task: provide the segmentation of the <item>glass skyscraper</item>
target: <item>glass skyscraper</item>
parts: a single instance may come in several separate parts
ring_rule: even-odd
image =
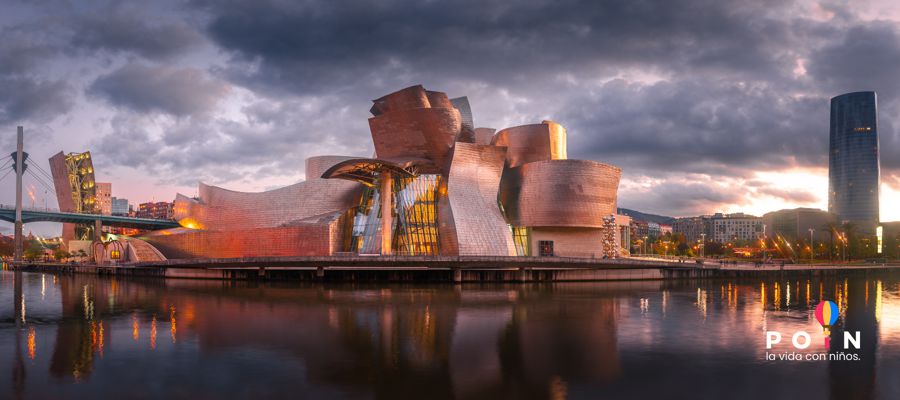
[[[868,91],[843,94],[831,99],[829,171],[829,211],[836,215],[839,223],[849,222],[855,225],[859,234],[874,235],[879,221],[879,200],[880,166],[879,145],[877,123],[877,100],[875,92]]]

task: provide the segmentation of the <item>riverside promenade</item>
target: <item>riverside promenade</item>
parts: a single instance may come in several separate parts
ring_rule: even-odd
[[[225,259],[176,259],[157,262],[111,264],[106,265],[27,262],[10,265],[11,269],[57,273],[82,273],[124,276],[148,276],[174,278],[292,280],[315,281],[393,281],[416,282],[545,282],[678,279],[733,277],[753,277],[784,274],[816,275],[843,272],[883,272],[900,270],[900,264],[799,264],[727,262],[681,258],[632,257],[612,259],[553,257],[440,256],[369,256],[347,255],[342,256],[229,258]]]

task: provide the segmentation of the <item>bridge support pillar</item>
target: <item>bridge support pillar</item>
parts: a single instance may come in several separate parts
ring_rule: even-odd
[[[97,241],[102,241],[102,223],[100,219],[94,221],[94,240]]]
[[[462,272],[460,268],[453,268],[452,271],[452,279],[454,284],[458,284],[462,283]]]
[[[14,261],[22,261],[24,245],[22,212],[23,204],[22,196],[23,192],[22,185],[22,177],[24,173],[24,154],[23,149],[24,143],[24,131],[22,126],[18,126],[17,131],[17,147],[15,155],[16,159],[14,160],[16,168],[16,205],[14,229]]]
[[[259,267],[258,272],[258,278],[261,279],[265,279],[266,277],[266,272],[265,267]]]
[[[324,280],[325,274],[325,268],[320,266],[316,268],[315,276],[317,280]]]

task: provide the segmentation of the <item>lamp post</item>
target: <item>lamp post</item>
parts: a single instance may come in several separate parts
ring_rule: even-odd
[[[702,233],[700,234],[701,238],[701,258],[705,258],[705,240],[706,234],[704,233]]]
[[[814,236],[815,229],[813,228],[809,228],[808,230],[810,234],[810,245],[809,243],[810,251],[810,264],[813,264],[814,260]]]
[[[764,262],[767,260],[768,256],[768,252],[766,240],[767,238],[767,225],[763,223],[763,236],[762,240],[763,250],[763,258]]]

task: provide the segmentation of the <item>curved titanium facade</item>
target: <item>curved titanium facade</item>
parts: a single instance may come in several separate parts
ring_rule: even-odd
[[[500,200],[506,212],[507,220],[515,227],[582,227],[601,228],[603,224],[602,218],[616,213],[617,190],[621,172],[619,168],[593,161],[579,160],[553,160],[529,163],[506,171],[500,184]]]
[[[525,164],[538,161],[555,160],[567,160],[566,137],[566,131],[561,125],[552,121],[546,120],[540,124],[524,125],[501,130],[494,136],[492,144],[507,147],[507,153],[508,167],[513,168]]]
[[[453,108],[422,108],[394,111],[370,118],[369,123],[376,153],[379,158],[400,158],[407,157],[422,158],[434,161],[438,168],[443,168],[447,165],[449,155],[461,128],[461,121],[459,112]]]
[[[462,129],[462,118],[460,112],[455,108],[446,95],[440,92],[425,91],[421,86],[417,85],[377,99],[371,111],[376,115],[368,120],[377,158],[384,159],[421,158],[433,161],[437,168],[422,173],[440,173],[446,171],[450,153]]]
[[[419,108],[427,108],[431,107],[426,90],[420,85],[415,85],[389,94],[373,101],[373,105],[369,111],[375,116],[394,111]]]
[[[507,256],[516,254],[510,230],[497,204],[498,192],[506,154],[505,149],[501,147],[466,143],[457,143],[454,152],[447,186],[449,202],[449,212],[452,217],[452,223],[457,245],[458,255],[488,255]]]
[[[491,128],[475,128],[474,133],[475,140],[474,143],[482,145],[489,145],[492,141],[495,134],[496,130]]]
[[[185,229],[154,232],[143,237],[167,257],[174,258],[322,255],[342,251],[345,216],[358,202],[364,186],[347,180],[329,180],[314,178],[293,185],[270,191],[256,193],[238,192],[200,183],[198,199],[177,195],[173,215]],[[330,162],[340,162],[351,157],[329,156],[312,159],[312,171],[330,168]]]
[[[831,98],[829,173],[829,212],[836,214],[839,223],[848,221],[856,225],[859,233],[873,235],[879,220],[879,198],[880,168],[879,145],[877,121],[877,100],[875,92],[854,92]]]
[[[185,204],[185,197],[178,198],[175,205],[175,218],[180,222],[187,218],[192,218],[196,224],[203,229],[218,230],[243,229],[280,226],[309,217],[346,211],[356,205],[363,186],[350,181],[314,179],[271,191],[255,193],[233,191],[201,183],[199,189],[199,201]]]

